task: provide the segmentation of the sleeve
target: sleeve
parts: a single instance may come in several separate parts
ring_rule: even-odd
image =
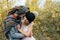
[[[10,29],[10,34],[12,38],[23,38],[25,36],[22,34],[17,32],[14,28],[13,26],[11,30]]]
[[[6,27],[10,27],[16,24],[17,24],[14,19],[10,18],[9,18],[5,21],[6,23]]]

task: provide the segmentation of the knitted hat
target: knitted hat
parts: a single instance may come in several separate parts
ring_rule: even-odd
[[[26,13],[26,17],[30,24],[35,18],[35,15],[31,12],[30,13]]]

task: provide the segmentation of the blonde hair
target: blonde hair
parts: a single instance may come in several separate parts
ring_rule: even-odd
[[[32,12],[35,16],[36,19],[38,16],[38,12],[36,11],[32,11]]]

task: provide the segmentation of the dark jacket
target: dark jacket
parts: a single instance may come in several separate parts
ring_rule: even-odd
[[[16,19],[12,16],[14,15],[10,15],[10,17],[9,15],[5,21],[6,23],[5,27],[6,25],[5,32],[8,31],[9,31],[8,34],[9,40],[17,40],[15,39],[19,40],[24,37],[24,35],[18,32],[17,28],[16,27],[17,25],[21,23],[21,19]],[[7,28],[7,29],[6,30],[6,28]]]

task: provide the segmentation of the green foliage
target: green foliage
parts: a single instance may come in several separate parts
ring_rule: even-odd
[[[34,22],[35,22],[35,25],[34,25],[34,30],[33,30],[34,31],[34,34],[37,39],[37,40],[60,40],[59,36],[60,37],[60,8],[59,7],[60,7],[60,5],[58,5],[58,3],[52,3],[51,1],[49,4],[47,3],[45,4],[45,9],[39,12],[39,16],[38,19],[36,19]],[[48,4],[48,5],[46,5],[46,4]],[[47,7],[47,6],[49,6]],[[50,5],[49,5],[50,4]],[[42,38],[43,37],[43,38]]]
[[[28,2],[27,2],[28,4],[25,4],[28,5],[30,7],[31,11],[37,10],[36,11],[38,11],[39,15],[38,18],[35,19],[34,21],[34,28],[33,29],[34,36],[36,38],[36,40],[60,40],[60,3],[55,3],[49,0],[49,1],[47,0],[44,6],[44,9],[42,10],[40,8],[39,9],[37,4],[37,0],[36,1],[32,1],[32,3],[30,4],[28,2],[31,2],[28,0]],[[0,19],[0,38],[1,40],[6,40],[6,39],[3,33],[3,27],[2,27],[3,24],[2,22],[6,16],[7,16],[8,12],[12,5],[11,3],[14,3],[12,2],[10,3],[10,2],[8,2],[8,1],[4,2],[1,4],[2,6],[0,7],[0,14],[2,14]],[[3,8],[4,5],[3,4],[8,4],[7,6],[9,7],[6,9]],[[35,2],[34,4],[33,2]],[[36,4],[36,5],[35,4]],[[36,5],[37,5],[37,6]],[[3,10],[3,11],[2,11]]]

